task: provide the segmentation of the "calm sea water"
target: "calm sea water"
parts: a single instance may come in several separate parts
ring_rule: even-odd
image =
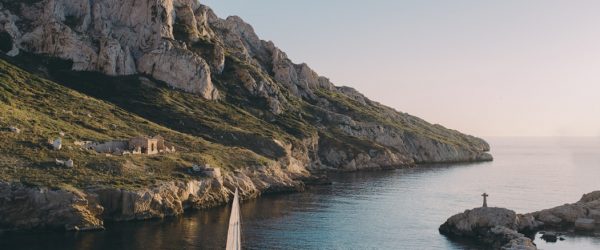
[[[312,188],[304,193],[268,196],[242,204],[244,244],[247,249],[477,249],[481,247],[465,243],[452,242],[438,233],[437,228],[451,215],[481,205],[483,192],[490,194],[488,205],[506,207],[521,213],[529,212],[577,201],[584,193],[600,189],[600,138],[489,138],[495,158],[494,162],[477,164],[435,165],[399,170],[332,175],[333,185]],[[205,211],[195,212],[176,218],[143,222],[109,223],[105,231],[89,233],[48,233],[8,234],[0,235],[0,249],[219,249],[224,248],[229,208],[223,207]],[[600,235],[593,234],[586,236],[567,235],[565,241],[554,243],[546,243],[538,239],[534,242],[542,249],[600,249]]]

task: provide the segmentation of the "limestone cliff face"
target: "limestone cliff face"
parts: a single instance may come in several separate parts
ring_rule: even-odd
[[[294,117],[298,122],[309,123],[314,133],[291,135],[306,143],[281,142],[293,145],[286,155],[276,155],[277,160],[301,159],[304,168],[315,170],[325,169],[354,170],[391,167],[418,163],[492,160],[488,144],[483,140],[437,125],[430,124],[418,118],[395,110],[370,100],[352,88],[336,86],[325,77],[319,75],[306,64],[295,64],[273,42],[261,40],[251,26],[235,15],[222,20],[209,8],[194,0],[47,0],[25,1],[0,0],[0,30],[3,52],[12,57],[24,52],[61,58],[72,61],[72,71],[94,71],[113,76],[141,74],[163,82],[176,89],[198,94],[199,98],[224,101],[244,99],[250,107],[240,107],[250,110],[265,121],[271,122],[283,117]],[[232,141],[233,146],[251,147],[254,152],[264,149]],[[286,148],[269,142],[268,148],[272,147],[281,152]],[[245,92],[237,92],[239,85]]]
[[[234,189],[239,189],[241,197],[245,199],[255,198],[263,193],[269,192],[298,191],[303,190],[303,183],[296,178],[308,176],[307,172],[297,172],[283,169],[278,166],[256,170],[245,169],[235,173],[213,178],[204,178],[197,180],[164,182],[155,186],[136,190],[125,190],[113,188],[90,189],[86,191],[96,197],[98,202],[103,208],[102,218],[121,221],[126,220],[140,220],[154,218],[160,218],[182,214],[186,210],[212,207],[226,203],[232,199]]]
[[[45,188],[28,187],[18,183],[12,183],[0,182],[0,231],[27,230],[43,230],[50,229],[76,231],[82,231],[103,229],[104,220],[122,221],[151,219],[179,215],[190,209],[202,209],[224,204],[232,199],[234,190],[238,188],[243,199],[255,198],[263,193],[273,192],[302,191],[305,185],[298,179],[309,175],[304,170],[291,168],[283,169],[277,165],[256,170],[247,169],[220,177],[208,178],[203,178],[196,180],[163,182],[150,187],[134,190],[125,190],[111,187],[103,188],[92,188],[85,190],[72,189],[49,190]]]
[[[270,73],[273,79],[287,89],[293,94],[297,96],[310,97],[314,97],[313,91],[320,88],[331,90],[335,90],[335,86],[327,78],[320,76],[306,64],[295,64],[289,59],[285,53],[275,46],[273,42],[261,40],[256,34],[253,28],[237,16],[230,16],[224,20],[219,18],[209,9],[203,13],[207,16],[208,24],[208,29],[214,30],[211,37],[216,40],[239,58],[252,65],[254,65]]]
[[[191,22],[195,22],[194,17],[189,15],[200,7],[198,2],[193,0],[139,1],[104,0],[100,1],[54,0],[24,2],[18,1],[2,1],[2,15],[0,15],[0,23],[4,23],[4,29],[12,38],[13,48],[10,55],[17,55],[19,50],[48,55],[73,61],[73,70],[86,71],[96,71],[111,75],[129,75],[139,73],[148,74],[177,88],[198,94],[207,99],[218,99],[218,92],[211,82],[209,66],[204,59],[181,47],[174,39],[173,26],[178,14],[183,17],[187,14]]]
[[[94,189],[88,191],[97,195],[99,202],[104,208],[103,218],[121,221],[124,220],[138,220],[154,218],[160,218],[182,214],[186,208],[201,208],[213,206],[227,202],[229,194],[222,184],[216,181],[210,180],[193,181],[186,182],[166,182],[151,188],[136,190],[124,190],[112,188]]]
[[[47,0],[22,3],[7,0],[1,2],[2,6],[0,21],[4,26],[1,31],[6,32],[11,36],[13,45],[10,55],[17,55],[19,50],[54,56],[73,61],[73,70],[90,71],[97,71],[110,75],[129,75],[139,73],[148,74],[177,88],[199,94],[208,99],[218,99],[218,94],[211,81],[210,64],[216,73],[223,71],[225,48],[241,59],[272,72],[275,80],[289,88],[295,95],[311,95],[311,89],[320,87],[334,90],[333,83],[317,74],[305,64],[298,65],[291,62],[284,53],[271,43],[260,40],[251,27],[238,17],[230,17],[224,20],[220,19],[209,9],[193,0],[149,0],[141,1],[125,0],[78,1],[68,0]],[[176,34],[185,34],[185,39],[194,42],[213,39],[218,43],[210,57],[201,57],[193,53],[180,43]]]
[[[87,194],[79,191],[55,190],[49,190],[45,188],[27,187],[21,184],[13,183],[0,182],[0,230],[50,229],[77,230],[94,230],[103,228],[103,222],[101,218],[103,207],[99,205],[95,195],[91,194]]]

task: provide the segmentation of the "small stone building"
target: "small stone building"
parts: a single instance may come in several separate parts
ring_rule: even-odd
[[[157,148],[159,152],[160,153],[164,152],[166,147],[165,146],[165,141],[163,137],[159,135],[155,135],[157,136],[152,137],[152,139],[156,139],[157,141]]]
[[[133,152],[139,151],[143,154],[151,155],[158,154],[159,152],[159,145],[162,145],[164,148],[164,139],[161,138],[163,137],[158,138],[140,137],[134,137],[136,138],[131,138],[129,141],[129,149],[135,151]]]
[[[75,141],[74,144],[89,150],[94,150],[99,153],[106,153],[124,155],[129,154],[140,155],[138,154],[153,155],[163,153],[170,153],[175,152],[175,147],[167,144],[162,136],[158,135],[157,136],[151,137],[141,136],[132,138],[128,140],[114,140],[101,143],[90,141]]]
[[[129,147],[128,141],[122,140],[116,140],[114,141],[109,141],[104,143],[84,142],[86,146],[88,149],[92,149],[99,153],[114,153],[118,154],[123,152],[127,150]]]

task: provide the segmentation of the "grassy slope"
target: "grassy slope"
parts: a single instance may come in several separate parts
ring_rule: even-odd
[[[284,154],[280,146],[273,142],[273,138],[297,145],[302,139],[316,134],[316,130],[304,120],[297,117],[298,111],[292,110],[281,115],[274,116],[268,112],[263,99],[255,98],[233,79],[213,79],[225,97],[220,101],[207,101],[193,94],[172,90],[166,84],[147,79],[143,80],[138,76],[113,77],[91,72],[72,72],[70,63],[59,60],[37,56],[25,55],[18,58],[11,58],[12,62],[38,75],[42,75],[76,91],[110,103],[139,116],[173,130],[202,138],[208,141],[233,147],[240,147],[253,150],[258,154],[273,159],[280,157]],[[303,103],[298,100],[294,100],[299,108]],[[37,66],[45,68],[41,72]]]
[[[254,74],[263,74],[260,70],[229,57],[224,74],[214,77],[213,81],[219,88],[224,98],[219,101],[208,101],[188,93],[170,90],[166,85],[152,81],[140,80],[139,76],[123,77],[109,77],[101,74],[88,72],[74,72],[70,70],[70,65],[60,66],[55,62],[47,65],[53,78],[64,85],[93,97],[110,102],[128,111],[169,128],[203,138],[209,141],[234,147],[245,148],[270,159],[277,159],[285,154],[273,139],[287,142],[298,146],[303,139],[319,134],[323,143],[359,153],[383,147],[370,139],[347,136],[336,128],[337,124],[320,124],[318,116],[324,111],[319,107],[285,93],[289,104],[285,112],[276,116],[270,113],[263,99],[253,97],[234,76],[235,67],[249,67]],[[338,97],[346,104],[355,101],[345,96],[331,92],[321,92],[325,95]],[[348,106],[352,110],[363,111],[360,106]],[[371,119],[363,114],[359,119]]]
[[[191,178],[184,173],[187,167],[194,163],[203,162],[231,170],[241,166],[251,166],[268,164],[269,160],[250,151],[241,148],[222,146],[188,134],[175,131],[152,122],[117,106],[85,95],[50,81],[37,77],[0,59],[0,127],[4,128],[14,125],[22,129],[22,134],[15,134],[4,130],[0,132],[0,180],[20,180],[26,183],[54,187],[62,187],[69,185],[81,188],[91,186],[115,186],[130,188],[145,186],[160,180],[184,179]],[[176,145],[178,152],[170,155],[117,157],[80,150],[72,143],[76,140],[104,140],[128,138],[133,136],[161,134],[170,142]],[[58,137],[60,130],[66,133],[63,150],[54,152],[48,145],[47,140]],[[141,102],[139,98],[127,98],[136,103],[148,113],[161,113],[160,107]],[[72,169],[56,168],[54,158],[63,159],[72,158],[77,166]],[[170,102],[168,93],[161,92],[156,94]]]

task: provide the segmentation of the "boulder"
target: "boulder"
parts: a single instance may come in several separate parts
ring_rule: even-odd
[[[495,248],[510,249],[537,249],[531,240],[517,231],[520,225],[519,218],[515,212],[504,208],[486,207],[482,207],[466,211],[451,217],[439,228],[440,233],[452,237],[459,237],[472,239],[489,245]]]
[[[17,134],[21,133],[21,130],[18,128],[14,126],[10,126],[12,127],[9,127],[9,130],[12,132]]]
[[[594,231],[595,229],[595,220],[593,219],[584,218],[580,218],[575,221],[575,228],[576,230],[585,231]]]
[[[519,237],[514,239],[513,239],[507,244],[501,247],[502,250],[535,250],[538,248],[537,247],[530,239],[526,237]]]
[[[566,204],[549,209],[543,210],[529,214],[535,218],[535,220],[542,222],[545,227],[558,229],[573,228],[579,224],[581,230],[590,230],[592,222],[591,224],[589,220],[600,221],[600,191],[596,191],[588,194],[585,194],[578,202],[570,204]]]
[[[480,153],[477,157],[477,160],[480,161],[493,161],[493,157],[490,153],[484,152]]]
[[[221,169],[219,168],[211,168],[213,169],[208,169],[204,172],[206,176],[213,178],[221,178],[222,176]]]
[[[60,138],[58,138],[54,140],[52,144],[54,150],[60,150],[62,147],[62,139]]]
[[[195,172],[199,172],[203,171],[203,170],[205,167],[195,164],[192,165],[192,170]]]
[[[72,159],[70,159],[65,162],[65,166],[69,168],[73,168],[74,167],[74,163]]]
[[[550,209],[548,209],[533,213],[532,214],[536,219],[542,222],[547,226],[552,227],[566,227],[573,226],[576,220],[586,216],[588,210],[580,204],[567,204]]]
[[[203,175],[212,178],[218,179],[222,178],[222,173],[220,168],[215,168],[208,164],[204,165],[200,165],[194,164],[192,166],[192,171],[195,173]]]
[[[541,238],[547,242],[557,242],[558,238],[558,234],[554,232],[544,232],[541,237]]]
[[[444,234],[450,234],[458,236],[475,236],[481,232],[479,231],[485,231],[497,226],[502,226],[515,231],[518,227],[518,223],[517,214],[513,211],[505,208],[489,207],[480,207],[457,214],[449,218],[440,228],[440,232]]]
[[[518,223],[518,231],[521,232],[534,232],[540,228],[544,226],[544,223],[539,221],[535,219],[535,217],[529,214],[521,215],[520,213],[518,216],[519,225]]]
[[[600,201],[600,191],[596,191],[586,194],[584,194],[578,203],[588,203],[598,201]]]

